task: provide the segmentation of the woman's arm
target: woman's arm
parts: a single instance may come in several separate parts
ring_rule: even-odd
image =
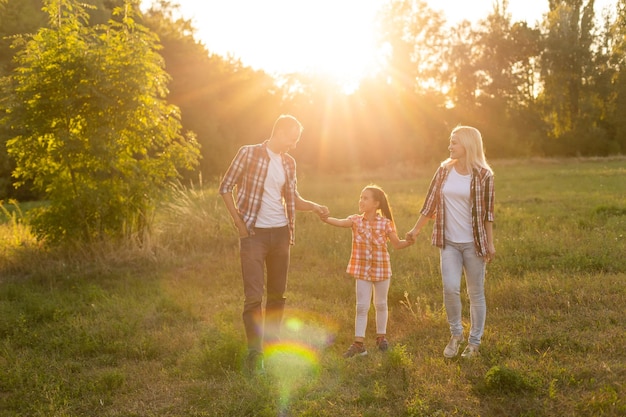
[[[491,262],[495,257],[496,252],[494,243],[493,230],[493,222],[489,221],[485,221],[485,229],[487,240],[487,254],[485,257],[485,262]]]
[[[414,242],[416,238],[419,234],[424,225],[426,225],[430,218],[422,214],[420,214],[420,215],[414,226],[410,231],[406,233],[406,240],[413,242]]]

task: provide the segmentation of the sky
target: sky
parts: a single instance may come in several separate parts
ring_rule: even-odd
[[[196,36],[211,53],[238,58],[245,65],[274,74],[294,72],[315,72],[329,75],[343,82],[356,81],[374,70],[377,66],[373,25],[374,15],[384,0],[171,0],[180,5],[180,11],[185,18],[190,19],[197,30]],[[463,19],[476,21],[487,16],[493,7],[493,0],[427,0],[431,8],[443,12],[448,22],[457,22]],[[514,20],[525,20],[532,26],[548,9],[548,0],[509,0],[509,10]],[[596,0],[596,15],[600,15],[600,10],[607,5],[614,5],[616,0]],[[144,5],[149,5],[152,0],[142,0]]]

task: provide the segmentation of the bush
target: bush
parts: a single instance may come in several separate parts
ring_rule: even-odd
[[[531,389],[533,387],[527,381],[525,377],[517,371],[503,366],[495,365],[486,374],[484,379],[486,391],[493,391],[511,393],[526,391]]]

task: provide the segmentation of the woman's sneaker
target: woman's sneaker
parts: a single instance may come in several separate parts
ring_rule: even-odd
[[[376,345],[381,352],[386,352],[388,349],[388,342],[385,336],[378,336],[376,339]]]
[[[479,355],[479,345],[469,343],[466,347],[461,355],[461,357],[466,358],[471,358]]]
[[[367,351],[364,346],[365,345],[361,342],[354,342],[349,348],[343,355],[344,358],[350,358],[356,356],[363,356],[367,355]]]
[[[460,348],[460,345],[463,339],[463,336],[452,336],[449,342],[445,348],[443,353],[444,357],[449,358],[453,358],[457,356]]]

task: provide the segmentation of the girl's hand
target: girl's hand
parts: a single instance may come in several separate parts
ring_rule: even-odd
[[[321,206],[323,205],[316,204],[313,211],[323,220],[327,218],[330,214],[329,209],[325,206]]]
[[[412,243],[413,243],[416,241],[416,237],[419,235],[420,231],[419,229],[416,230],[415,228],[410,231],[406,233],[405,238],[408,241]]]

